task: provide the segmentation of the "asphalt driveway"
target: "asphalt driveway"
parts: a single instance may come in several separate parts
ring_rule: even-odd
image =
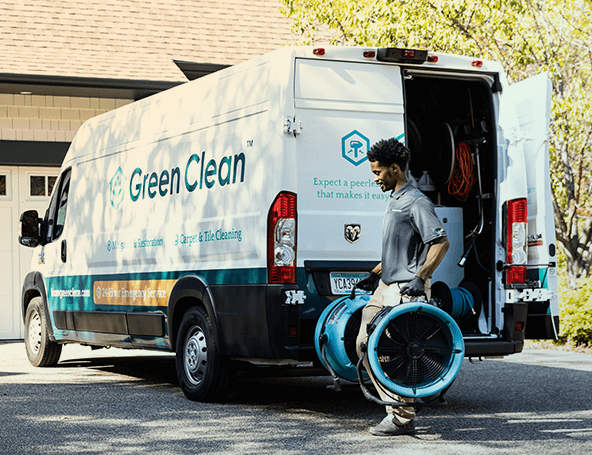
[[[206,404],[187,401],[176,384],[174,358],[169,354],[114,349],[93,351],[86,347],[70,345],[64,347],[60,364],[54,368],[41,369],[29,366],[22,342],[0,344],[0,453],[4,455],[23,454],[195,454],[217,453],[238,454],[439,454],[526,454],[592,454],[592,355],[548,350],[532,350],[501,360],[487,360],[477,365],[466,361],[447,396],[449,404],[444,408],[422,410],[418,416],[418,435],[393,438],[372,437],[366,429],[382,419],[383,411],[378,405],[368,402],[356,387],[337,394],[325,387],[332,382],[326,377],[288,378],[244,378],[238,381],[228,401],[222,404]]]

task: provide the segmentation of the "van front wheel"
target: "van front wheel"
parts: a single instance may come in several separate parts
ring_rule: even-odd
[[[33,366],[40,367],[52,367],[58,364],[62,349],[62,345],[55,342],[49,338],[48,325],[49,321],[47,321],[41,297],[36,297],[32,299],[27,308],[25,318],[25,346],[28,359]]]
[[[186,397],[193,401],[212,402],[219,401],[225,398],[229,392],[232,377],[229,359],[221,355],[213,334],[212,324],[203,308],[193,307],[183,316],[177,338],[176,347],[176,366],[179,383],[182,390]]]

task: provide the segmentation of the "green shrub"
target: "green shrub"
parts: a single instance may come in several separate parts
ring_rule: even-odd
[[[559,304],[560,326],[559,341],[575,345],[592,346],[592,277],[582,278],[577,281],[577,285],[578,289],[575,291],[568,288],[566,274],[560,274],[559,291]]]

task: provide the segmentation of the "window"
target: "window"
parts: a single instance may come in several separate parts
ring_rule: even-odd
[[[61,234],[64,228],[65,223],[69,192],[71,169],[67,169],[62,175],[59,183],[56,189],[56,193],[52,195],[50,205],[47,214],[46,224],[47,228],[46,239],[48,243],[58,238]],[[55,177],[51,187],[52,189],[55,185]]]
[[[5,175],[0,175],[0,196],[7,196],[7,176]]]
[[[70,180],[70,172],[65,176],[64,183],[60,191],[58,198],[58,205],[57,209],[55,225],[54,238],[58,238],[63,230],[65,221],[69,190]]]
[[[51,196],[54,187],[57,179],[57,177],[53,176],[34,175],[30,175],[30,196],[36,197],[37,196]]]

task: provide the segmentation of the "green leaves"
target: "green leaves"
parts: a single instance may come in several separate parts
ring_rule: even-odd
[[[562,279],[561,293],[560,298],[560,326],[559,341],[576,345],[592,346],[592,278],[579,280],[578,291],[568,289],[566,285],[565,279]]]

